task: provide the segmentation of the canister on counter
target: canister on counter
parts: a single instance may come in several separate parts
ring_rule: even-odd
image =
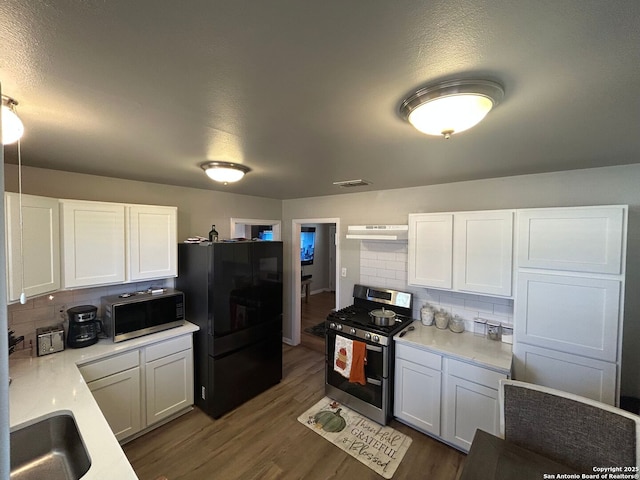
[[[486,336],[487,334],[487,321],[484,319],[479,317],[475,317],[477,318],[474,318],[474,334],[480,336]]]
[[[489,339],[494,340],[501,340],[501,324],[497,322],[491,321],[487,321],[487,335]]]
[[[513,344],[513,326],[509,324],[502,324],[501,327],[501,339],[503,343]]]
[[[422,307],[420,311],[421,319],[421,323],[426,326],[430,326],[433,325],[434,319],[434,309],[427,303]]]

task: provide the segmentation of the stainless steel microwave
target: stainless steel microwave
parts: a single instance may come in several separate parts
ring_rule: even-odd
[[[112,296],[102,297],[103,316],[103,327],[107,335],[115,342],[119,342],[183,325],[184,321],[184,293],[171,289],[162,289],[158,291],[146,291]]]

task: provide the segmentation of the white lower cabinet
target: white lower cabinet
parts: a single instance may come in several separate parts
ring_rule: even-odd
[[[187,409],[193,405],[193,363],[192,334],[154,344],[80,366],[80,371],[100,408],[116,437],[121,442],[171,416]]]
[[[562,390],[612,405],[616,404],[616,393],[617,365],[613,363],[553,350],[517,342],[514,346],[514,377],[519,380]]]
[[[146,383],[146,417],[147,425],[152,425],[194,404],[193,371],[193,354],[191,336],[179,338],[151,346],[146,348],[146,363],[145,367]]]
[[[396,357],[394,399],[395,416],[402,420],[436,436],[440,436],[440,417],[441,387],[440,356],[423,352],[431,357],[431,362],[422,359],[408,347],[399,344]],[[425,363],[430,363],[431,367],[425,366]],[[431,368],[435,364],[437,364],[437,369]]]
[[[507,377],[506,375],[491,371],[487,369],[450,359],[445,359],[445,369],[447,373],[443,378],[443,409],[442,414],[443,430],[442,437],[448,442],[466,451],[470,449],[473,438],[478,428],[495,435],[499,435],[499,414],[498,391],[499,380]]]
[[[80,371],[100,408],[116,437],[120,441],[142,430],[141,413],[141,396],[139,354],[138,349],[79,367]]]
[[[399,420],[423,432],[436,437],[466,452],[470,447],[476,429],[481,429],[495,435],[499,435],[499,419],[498,390],[499,380],[509,376],[502,373],[442,356],[435,353],[397,343],[396,351],[394,406],[394,416]]]

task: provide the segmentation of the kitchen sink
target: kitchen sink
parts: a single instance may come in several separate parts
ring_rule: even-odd
[[[44,479],[51,480],[68,480],[81,478],[89,469],[91,462],[74,419],[70,414],[60,412],[40,420],[33,424],[18,429],[10,433],[10,480],[19,480]]]

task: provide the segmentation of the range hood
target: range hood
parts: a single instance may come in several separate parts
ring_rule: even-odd
[[[348,239],[371,240],[384,240],[389,241],[404,240],[408,240],[408,225],[349,225],[346,237]]]

